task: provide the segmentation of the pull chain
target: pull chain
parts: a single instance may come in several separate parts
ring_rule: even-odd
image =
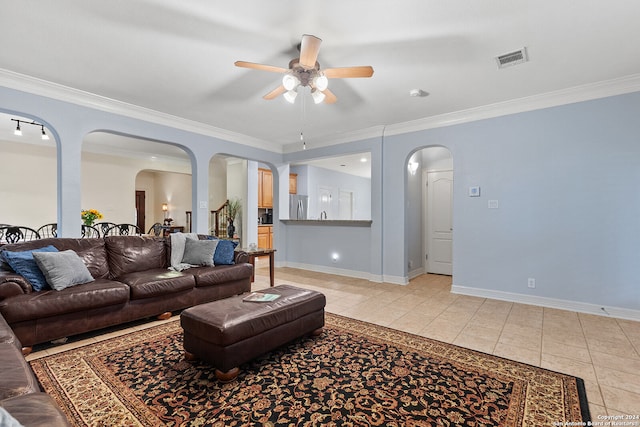
[[[304,139],[303,131],[304,131],[305,118],[306,92],[303,87],[301,90],[303,90],[302,98],[301,96],[302,112],[301,124],[300,141],[302,142],[303,150],[306,150],[306,143]]]

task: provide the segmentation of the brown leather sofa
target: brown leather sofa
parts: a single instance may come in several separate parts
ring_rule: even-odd
[[[39,426],[46,427],[65,426],[69,425],[65,416],[51,397],[40,391],[37,380],[21,352],[21,344],[3,317],[0,314],[0,406],[24,426]]]
[[[108,236],[94,239],[54,238],[4,245],[0,250],[21,251],[52,245],[60,251],[70,249],[78,254],[95,280],[91,282],[69,287],[60,291],[46,290],[35,292],[26,279],[12,271],[0,270],[0,312],[24,347],[27,353],[33,345],[139,319],[161,315],[169,316],[171,312],[207,302],[250,291],[253,266],[248,263],[248,255],[244,252],[235,252],[235,264],[197,267],[180,272],[168,270],[171,249],[169,238],[140,236]]]

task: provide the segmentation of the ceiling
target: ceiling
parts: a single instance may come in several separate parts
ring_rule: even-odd
[[[328,0],[320,2],[245,0],[233,2],[218,0],[114,0],[110,2],[81,0],[35,1],[5,1],[0,19],[0,85],[6,70],[233,132],[283,147],[298,143],[303,128],[307,147],[350,133],[615,79],[640,73],[640,3],[627,0],[540,0],[407,0],[391,3],[381,0]],[[282,97],[268,102],[261,97],[279,85],[282,75],[234,67],[234,61],[242,60],[284,67],[296,56],[296,46],[304,33],[316,35],[323,40],[318,60],[323,68],[371,64],[376,72],[371,79],[331,79],[328,86],[338,97],[337,104],[313,104],[307,95],[305,103],[289,104]],[[526,46],[530,62],[498,70],[494,57]],[[426,97],[409,97],[410,89],[422,89],[430,94]]]

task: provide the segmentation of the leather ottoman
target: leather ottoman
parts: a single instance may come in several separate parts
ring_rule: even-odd
[[[238,375],[240,365],[293,340],[308,334],[319,335],[324,325],[324,309],[326,302],[325,296],[321,293],[288,285],[280,285],[264,291],[264,293],[281,295],[276,300],[269,302],[254,302],[244,301],[247,294],[240,295],[195,306],[183,311],[180,319],[184,334],[183,344],[187,361],[197,358],[211,363],[216,369],[215,374],[220,381],[230,381]]]

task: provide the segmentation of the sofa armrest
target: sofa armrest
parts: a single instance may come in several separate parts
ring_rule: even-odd
[[[33,291],[31,284],[23,277],[15,273],[11,272],[0,271],[0,300],[17,295],[29,293]]]
[[[52,397],[42,392],[35,392],[0,401],[0,405],[13,417],[25,427],[47,427],[68,426],[70,425],[66,417]]]
[[[235,264],[248,263],[249,261],[249,256],[246,252],[242,251],[236,251],[235,254],[235,259],[234,257]]]

